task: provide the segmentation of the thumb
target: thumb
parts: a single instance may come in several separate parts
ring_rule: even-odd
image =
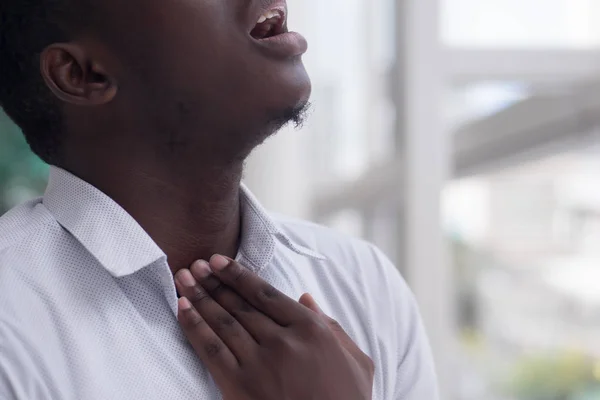
[[[310,294],[306,293],[300,297],[299,302],[301,304],[307,308],[322,316],[326,315],[322,311],[315,300]]]
[[[303,305],[307,308],[318,314],[323,321],[325,321],[330,328],[338,337],[340,336],[346,337],[347,335],[339,323],[324,313],[315,300],[310,294],[306,293],[299,298],[299,303]]]
[[[334,334],[344,347],[352,353],[354,353],[359,350],[354,342],[337,321],[333,319],[323,312],[313,297],[310,294],[306,293],[299,298],[299,303],[303,305],[307,308],[318,314],[327,324]]]

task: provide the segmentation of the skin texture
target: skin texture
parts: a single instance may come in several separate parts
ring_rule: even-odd
[[[239,232],[239,186],[244,160],[253,149],[276,130],[307,103],[310,93],[310,82],[299,56],[287,58],[272,57],[260,50],[249,34],[263,5],[258,1],[236,0],[178,0],[165,5],[164,0],[133,0],[126,3],[116,0],[96,1],[93,15],[88,16],[91,22],[68,43],[57,43],[47,47],[41,56],[41,71],[48,86],[62,103],[66,122],[65,138],[59,165],[94,185],[111,197],[133,216],[167,254],[173,271],[218,252],[233,256],[237,248]]]
[[[188,270],[179,270],[176,279],[178,289],[184,296],[179,303],[179,320],[190,342],[222,390],[225,400],[312,400],[362,400],[371,398],[374,368],[373,363],[353,342],[336,321],[325,315],[309,295],[304,295],[297,303],[234,261],[216,254],[210,262],[198,261]]]
[[[307,105],[311,86],[299,54],[285,56],[264,51],[249,34],[268,0],[175,0],[167,3],[163,0],[97,0],[82,26],[69,42],[49,45],[41,55],[41,73],[48,87],[61,103],[65,122],[64,138],[58,165],[99,188],[129,212],[167,255],[180,293],[192,301],[181,298],[179,320],[193,348],[211,372],[228,400],[311,400],[370,400],[374,366],[337,324],[321,313],[309,296],[296,303],[235,263],[218,270],[220,257],[212,257],[214,274],[209,276],[206,262],[187,269],[195,260],[208,259],[216,252],[233,258],[238,251],[240,231],[239,189],[244,160],[256,146],[295,116]]]

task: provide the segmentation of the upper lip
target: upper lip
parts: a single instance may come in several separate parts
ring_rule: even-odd
[[[250,27],[250,33],[256,26],[258,21],[261,16],[269,11],[274,10],[278,11],[283,14],[282,22],[284,26],[287,24],[288,9],[287,4],[285,0],[258,0],[259,5],[258,9],[254,15]]]

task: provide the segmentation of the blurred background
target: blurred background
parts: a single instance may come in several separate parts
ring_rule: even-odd
[[[306,35],[312,48],[304,59],[314,82],[312,115],[302,130],[286,129],[261,147],[249,160],[245,181],[270,210],[313,220],[350,234],[366,238],[381,247],[397,265],[418,299],[436,358],[444,400],[600,400],[600,0],[290,0],[290,26]],[[0,212],[43,192],[48,168],[30,153],[16,128],[0,114]]]

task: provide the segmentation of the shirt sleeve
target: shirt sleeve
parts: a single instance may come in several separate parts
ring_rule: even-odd
[[[394,324],[390,329],[394,337],[389,340],[395,343],[397,354],[397,367],[395,377],[395,387],[393,400],[439,400],[438,383],[431,348],[414,295],[400,274],[398,270],[386,256],[380,250],[373,248],[381,264],[386,281],[388,300],[392,305],[387,312],[392,311],[391,320]]]
[[[394,400],[438,400],[439,398],[437,378],[430,346],[427,338],[417,309],[416,303],[413,299],[411,307],[414,311],[410,334],[409,336],[411,340],[400,347],[401,354],[397,370],[397,376]]]

